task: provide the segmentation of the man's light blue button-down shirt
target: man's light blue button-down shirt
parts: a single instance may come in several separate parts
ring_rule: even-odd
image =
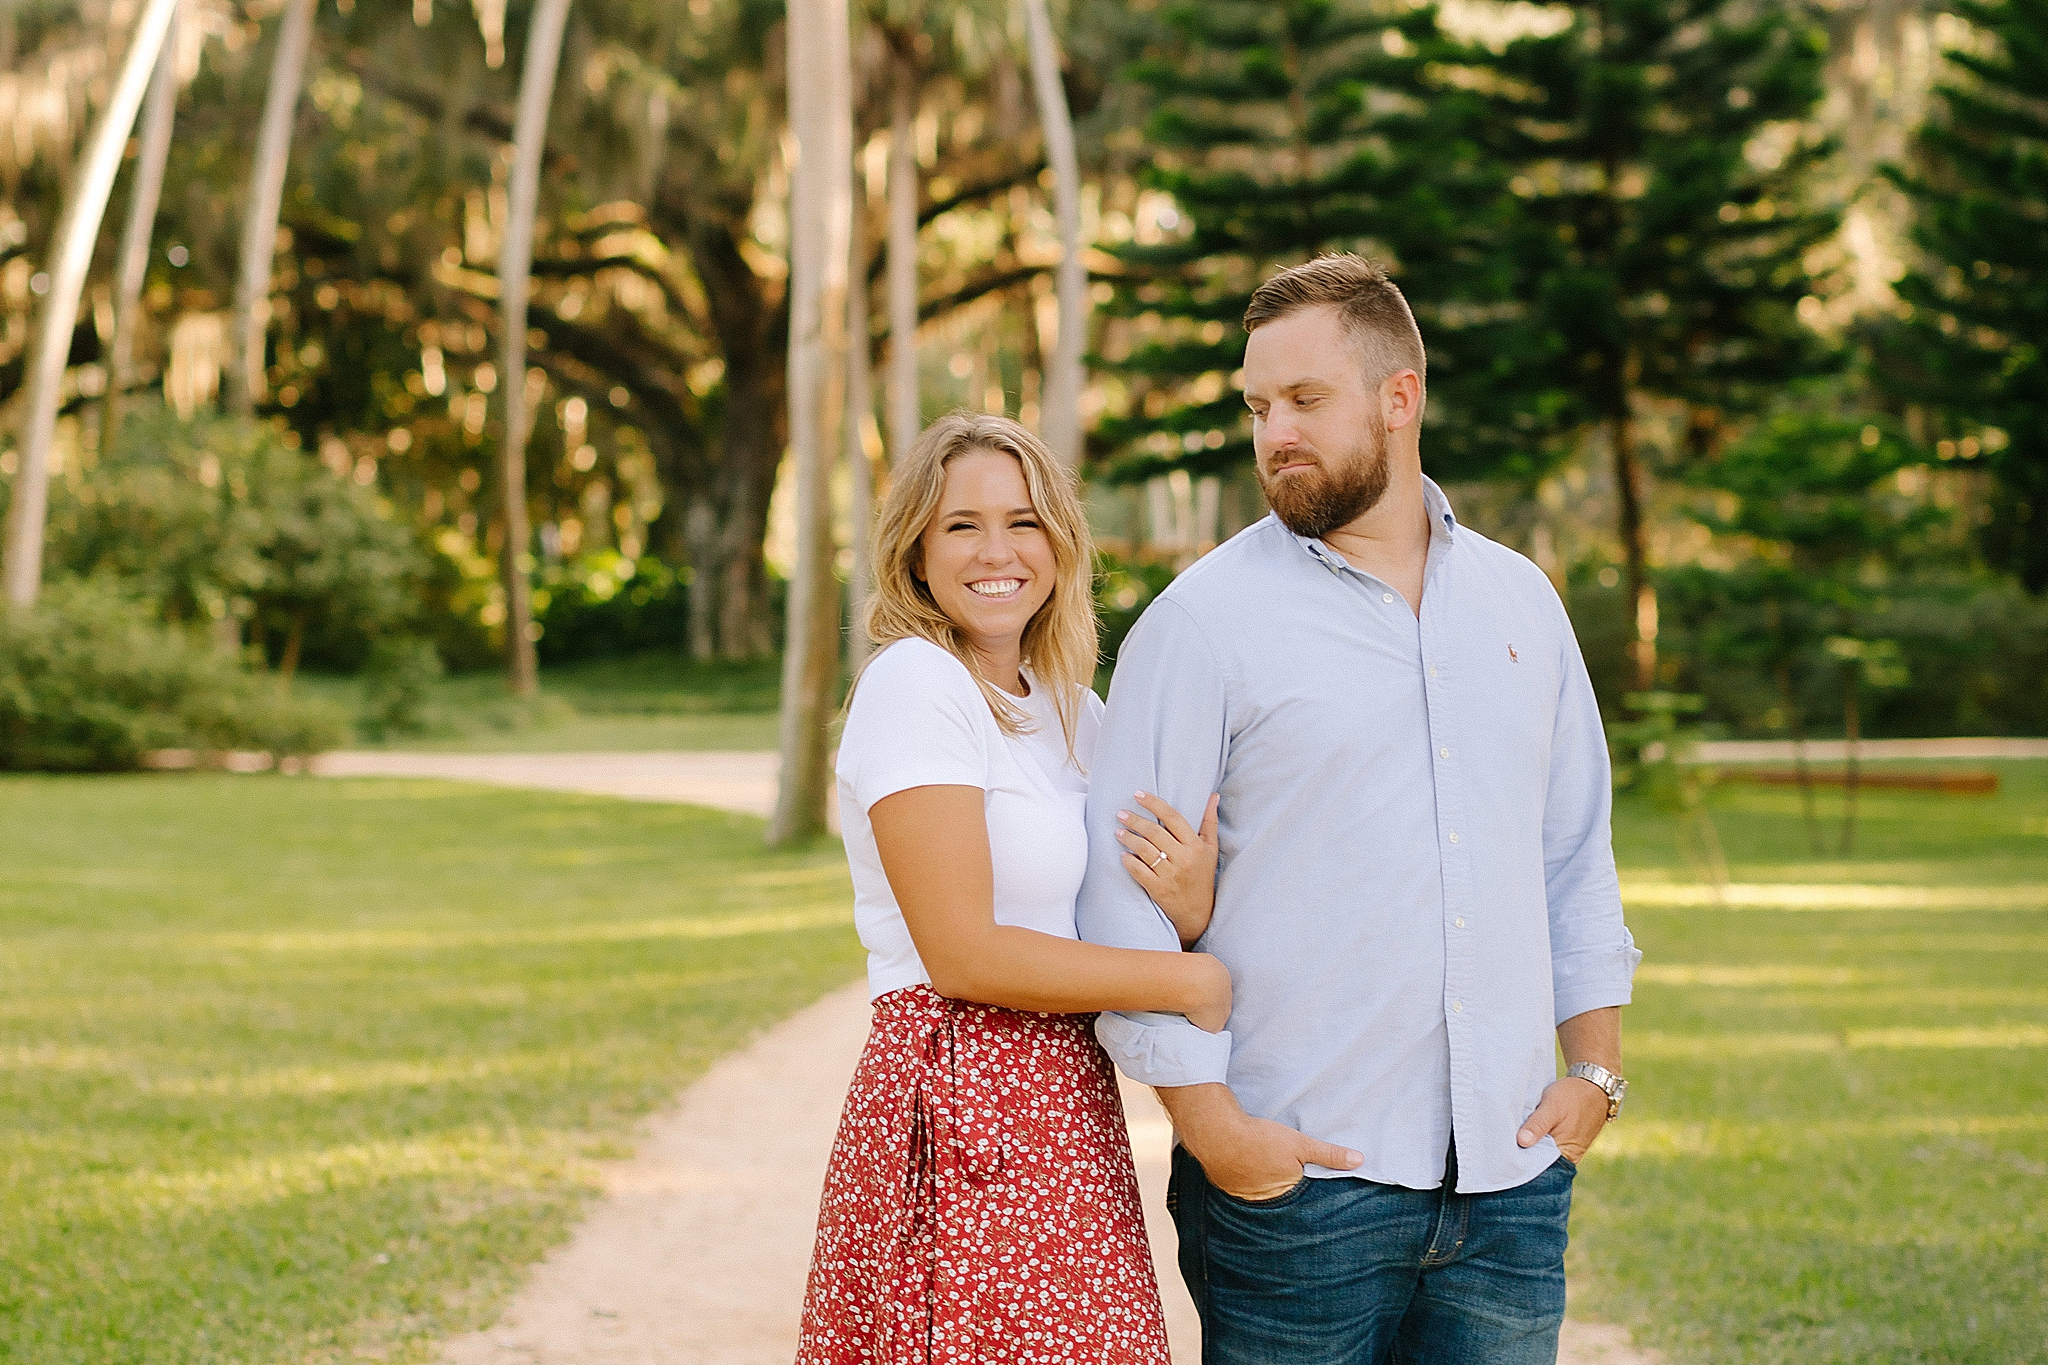
[[[1611,845],[1609,768],[1600,717],[1573,631],[1553,586],[1529,560],[1458,524],[1439,488],[1424,481],[1431,532],[1419,618],[1400,594],[1318,541],[1295,536],[1270,516],[1195,563],[1146,612],[1122,647],[1090,776],[1090,868],[1079,902],[1079,931],[1093,943],[1174,949],[1174,929],[1121,866],[1115,815],[1145,789],[1191,814],[1220,791],[1221,860],[1214,918],[1199,946],[1230,966],[1236,1001],[1228,1032],[1208,1035],[1177,1016],[1104,1014],[1097,1034],[1127,1075],[1156,1087],[1227,1081],[1247,1111],[1363,1153],[1355,1177],[1420,1189],[1440,1187],[1454,1132],[1461,1192],[1522,1185],[1558,1158],[1549,1138],[1524,1151],[1514,1136],[1556,1073],[1554,1025],[1584,1011],[1627,1003],[1639,954],[1624,923]]]

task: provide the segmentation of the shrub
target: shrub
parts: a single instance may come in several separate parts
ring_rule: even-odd
[[[303,661],[355,668],[366,657],[373,641],[416,615],[430,559],[415,530],[397,520],[373,490],[337,475],[269,424],[214,417],[183,421],[160,409],[145,406],[133,414],[79,486],[61,487],[51,509],[52,564],[77,576],[116,577],[173,622],[246,623],[256,642],[289,676]]]
[[[136,768],[146,750],[166,748],[266,750],[282,757],[309,754],[335,745],[345,732],[343,719],[331,706],[288,697],[182,630],[159,622],[148,607],[102,580],[57,580],[48,585],[37,608],[0,617],[0,770],[103,771]]]
[[[688,638],[688,571],[681,575],[657,558],[645,557],[635,561],[605,550],[548,569],[536,594],[536,617],[543,629],[537,647],[540,660],[549,663],[612,657],[658,649],[679,649]]]
[[[433,686],[444,674],[443,664],[432,642],[416,638],[381,639],[374,645],[361,676],[362,700],[357,726],[369,738],[379,740],[395,734],[416,734],[428,729],[428,708]]]

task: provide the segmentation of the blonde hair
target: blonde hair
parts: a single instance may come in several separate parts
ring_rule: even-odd
[[[1081,708],[1081,690],[1091,686],[1100,651],[1092,592],[1093,541],[1075,477],[1026,427],[1005,417],[957,410],[928,426],[890,473],[890,486],[873,532],[874,589],[864,614],[863,629],[878,649],[904,638],[920,638],[941,646],[961,661],[975,679],[1003,733],[1015,737],[1027,732],[1031,722],[1014,701],[986,678],[963,631],[942,611],[917,571],[922,567],[922,538],[939,510],[950,462],[976,452],[1006,454],[1019,461],[1030,499],[1054,553],[1054,583],[1051,595],[1025,627],[1020,649],[1037,682],[1050,687],[1071,756]]]

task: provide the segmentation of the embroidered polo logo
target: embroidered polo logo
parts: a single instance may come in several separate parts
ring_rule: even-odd
[[[1511,662],[1519,663],[1518,656],[1515,649],[1510,642],[1507,647]]]

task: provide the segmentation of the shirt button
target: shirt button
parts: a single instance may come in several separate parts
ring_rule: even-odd
[[[1383,602],[1387,603],[1391,603],[1395,600],[1391,593],[1383,593]]]
[[[1438,671],[1435,666],[1431,666],[1429,673],[1432,678],[1436,678],[1438,675]]]
[[[1439,751],[1440,758],[1448,758],[1449,754],[1449,751],[1447,747],[1441,747]]]
[[[1465,925],[1465,921],[1463,917],[1459,917],[1454,920],[1455,927],[1462,929]]]
[[[1459,837],[1456,832],[1450,832],[1448,836],[1450,842],[1454,844],[1458,843]]]
[[[1454,1001],[1452,1008],[1454,1013],[1462,1013],[1462,1001]]]

